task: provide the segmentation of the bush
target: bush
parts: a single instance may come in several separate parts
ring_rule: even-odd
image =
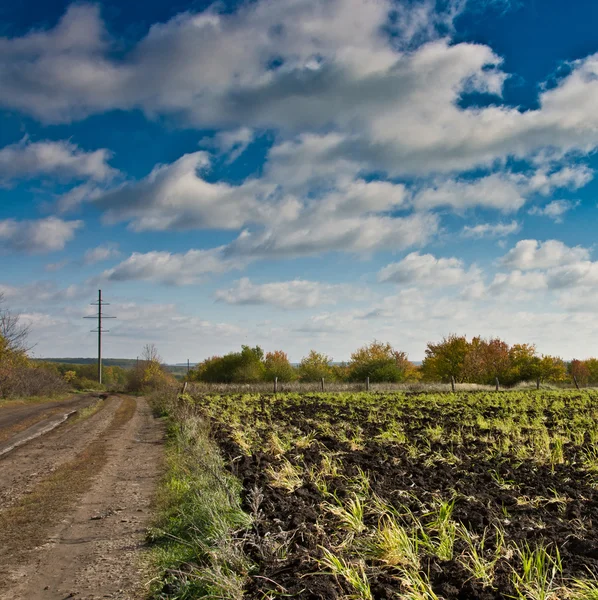
[[[75,378],[71,384],[74,389],[81,391],[87,390],[100,391],[105,389],[105,386],[101,384],[96,380],[82,377],[84,378]]]
[[[203,361],[189,373],[189,381],[201,381],[211,383],[254,383],[266,380],[266,368],[263,350],[258,346],[253,348],[243,345],[241,352],[230,353],[222,357],[214,356]]]

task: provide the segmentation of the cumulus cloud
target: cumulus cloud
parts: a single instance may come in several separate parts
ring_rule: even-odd
[[[172,253],[164,251],[155,251],[144,253],[135,253],[113,268],[103,271],[102,279],[112,281],[121,281],[140,280],[173,285],[186,285],[195,284],[208,274],[225,272],[238,268],[242,265],[242,261],[222,258],[221,248],[205,250],[190,250],[185,253]]]
[[[209,183],[200,175],[210,167],[210,156],[205,152],[201,151],[184,155],[173,163],[155,167],[149,175],[140,181],[127,183],[116,189],[101,195],[92,202],[105,211],[105,220],[109,223],[130,221],[135,231],[199,228],[226,229],[238,229],[251,222],[262,222],[267,216],[271,207],[267,201],[276,188],[256,180],[250,180],[236,187],[225,183]]]
[[[430,254],[421,254],[417,251],[409,254],[399,262],[389,264],[378,272],[378,278],[379,282],[390,282],[399,284],[438,287],[460,285],[474,283],[480,279],[480,271],[474,266],[466,270],[462,261],[456,258],[437,258]]]
[[[307,209],[298,219],[281,223],[278,227],[270,228],[263,232],[244,231],[238,238],[227,247],[226,254],[232,256],[245,256],[255,258],[288,258],[315,255],[336,251],[358,253],[370,253],[385,249],[395,250],[424,245],[438,230],[438,216],[430,214],[416,214],[405,217],[369,216],[352,216],[336,219],[326,215],[326,207],[318,206]],[[320,217],[329,217],[322,221]]]
[[[83,222],[79,220],[67,221],[54,217],[49,217],[44,219],[20,221],[13,219],[0,220],[0,247],[11,251],[35,254],[40,254],[62,250],[68,242],[73,239],[77,230],[83,227]]]
[[[573,209],[580,205],[580,201],[564,200],[554,200],[543,207],[533,206],[528,212],[530,215],[545,216],[550,218],[557,223],[561,223],[563,220],[563,215]]]
[[[502,265],[511,269],[521,270],[546,269],[566,266],[588,260],[590,255],[589,250],[580,246],[569,247],[559,240],[548,240],[543,242],[533,239],[519,241],[501,260]]]
[[[521,224],[514,220],[509,223],[495,223],[497,224],[484,223],[472,226],[464,226],[462,233],[463,237],[469,238],[500,237],[504,237],[516,233],[521,229]]]
[[[50,176],[66,180],[89,179],[98,181],[109,180],[119,172],[108,164],[111,154],[108,150],[104,149],[87,152],[68,141],[47,141],[33,142],[26,138],[17,143],[0,148],[0,181],[9,181],[18,179]]]
[[[241,230],[240,236],[225,250],[228,255],[259,257],[273,256],[282,257],[309,255],[330,251],[371,252],[380,249],[400,249],[424,244],[438,229],[438,217],[427,213],[405,216],[393,216],[393,211],[406,208],[408,195],[404,185],[383,181],[369,181],[338,175],[332,186],[307,194],[294,194],[287,189],[279,171],[258,179],[249,179],[238,185],[208,182],[203,176],[210,165],[210,156],[202,151],[185,155],[172,164],[158,166],[143,180],[126,184],[95,199],[94,204],[103,210],[105,222],[112,223],[126,220],[134,231],[199,228]]]
[[[300,279],[289,281],[260,284],[254,284],[247,278],[242,278],[236,282],[234,286],[228,289],[219,290],[214,294],[217,300],[236,305],[271,305],[286,309],[295,309],[312,308],[324,304],[334,304],[341,293],[349,287],[345,285],[334,285]]]
[[[117,244],[104,244],[88,250],[84,253],[83,264],[89,265],[120,257],[121,255]]]
[[[112,109],[142,109],[148,114],[174,114],[199,127],[250,127],[319,132],[324,128],[340,136],[326,154],[329,160],[357,158],[379,170],[400,173],[463,170],[510,156],[523,157],[549,149],[554,152],[589,151],[598,144],[598,118],[594,109],[598,96],[598,54],[571,63],[568,75],[540,93],[537,109],[525,111],[499,104],[506,73],[501,70],[501,60],[487,45],[450,41],[451,22],[466,3],[421,1],[399,6],[389,0],[259,0],[225,13],[214,6],[197,13],[181,13],[167,22],[152,25],[146,35],[124,55],[112,52],[117,44],[107,33],[97,5],[73,4],[53,29],[33,31],[19,37],[0,38],[0,105],[52,122],[64,122]],[[463,108],[458,101],[472,90],[496,95],[497,101],[493,106]]]

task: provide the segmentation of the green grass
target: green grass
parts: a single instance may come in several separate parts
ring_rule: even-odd
[[[218,449],[210,438],[208,424],[200,417],[178,410],[170,418],[167,454],[167,471],[161,483],[158,497],[159,517],[148,535],[152,543],[151,560],[156,575],[151,584],[150,598],[185,600],[193,598],[218,598],[234,600],[242,598],[242,591],[251,565],[242,552],[238,536],[251,525],[251,519],[241,508],[240,499],[241,485],[227,470]]]

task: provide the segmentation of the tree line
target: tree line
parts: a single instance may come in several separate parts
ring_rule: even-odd
[[[323,379],[330,382],[362,382],[369,378],[370,382],[441,382],[472,383],[493,385],[497,379],[504,385],[510,386],[525,381],[541,381],[555,383],[570,381],[574,374],[580,384],[598,384],[598,359],[574,360],[568,363],[558,357],[538,354],[533,344],[515,344],[511,346],[499,338],[474,337],[470,341],[465,336],[451,335],[436,343],[428,343],[422,365],[416,365],[409,360],[406,353],[395,349],[390,343],[375,340],[353,352],[348,362],[335,365],[331,357],[313,350],[296,365],[292,365],[284,351],[265,352],[261,347],[242,346],[241,351],[207,358],[190,371],[188,380],[213,383],[252,383],[273,381],[286,382],[298,381],[313,382]]]

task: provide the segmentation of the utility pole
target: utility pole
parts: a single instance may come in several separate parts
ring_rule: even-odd
[[[97,329],[90,331],[94,333],[98,333],[98,382],[102,384],[102,333],[106,333],[110,330],[102,330],[102,319],[113,319],[117,317],[105,316],[102,311],[103,306],[109,305],[110,304],[102,301],[102,291],[98,289],[98,303],[92,303],[93,306],[98,306],[98,314],[83,318],[90,319],[98,319],[98,324]]]

